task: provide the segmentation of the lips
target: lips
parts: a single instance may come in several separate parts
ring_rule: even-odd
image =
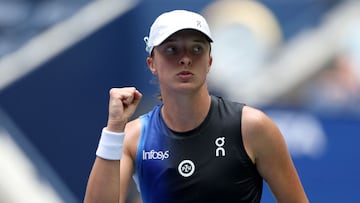
[[[183,76],[190,75],[194,75],[189,71],[183,71],[177,74],[178,75],[180,76],[185,75]]]
[[[177,75],[180,79],[185,80],[191,78],[193,75],[193,73],[189,71],[182,71],[177,74]]]

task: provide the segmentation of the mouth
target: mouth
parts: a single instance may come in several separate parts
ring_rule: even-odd
[[[185,80],[191,78],[193,75],[193,73],[189,71],[182,71],[178,73],[177,76],[181,79]]]
[[[182,71],[177,74],[178,75],[180,76],[181,75],[194,75],[189,71]]]

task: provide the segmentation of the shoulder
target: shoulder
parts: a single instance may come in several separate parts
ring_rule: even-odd
[[[258,109],[248,106],[244,106],[242,114],[242,131],[245,147],[249,155],[254,162],[261,154],[277,146],[277,144],[283,142],[283,137],[280,131],[275,123],[262,111]]]
[[[270,118],[262,111],[258,109],[249,106],[245,106],[243,107],[242,116],[242,123],[247,133],[258,133],[265,130],[269,130],[274,124]]]

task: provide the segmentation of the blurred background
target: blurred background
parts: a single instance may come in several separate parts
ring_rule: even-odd
[[[58,203],[62,202],[73,203],[82,202],[88,177],[95,157],[95,152],[102,127],[106,125],[108,101],[108,92],[111,87],[135,86],[143,92],[144,96],[135,116],[145,113],[157,102],[158,88],[146,66],[146,55],[143,39],[148,33],[151,23],[162,12],[177,9],[186,9],[202,13],[207,18],[215,40],[212,51],[214,61],[208,81],[212,93],[262,109],[277,123],[284,136],[306,191],[311,202],[352,202],[357,199],[360,165],[360,152],[357,147],[360,141],[360,0],[330,0],[196,0],[142,0],[0,0],[0,203]],[[262,202],[275,202],[266,184]],[[134,186],[128,199],[128,203],[138,202],[137,192]]]

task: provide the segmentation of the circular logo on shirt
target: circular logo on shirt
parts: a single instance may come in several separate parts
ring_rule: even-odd
[[[187,177],[191,176],[194,172],[195,171],[195,167],[194,163],[190,160],[183,160],[183,162],[182,160],[178,166],[178,171],[183,177]]]

